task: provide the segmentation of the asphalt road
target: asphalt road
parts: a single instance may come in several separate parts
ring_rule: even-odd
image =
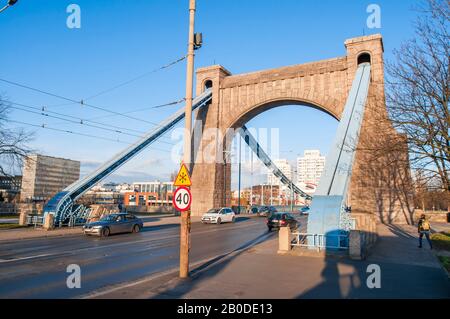
[[[87,237],[79,235],[50,238],[42,238],[21,240],[0,244],[0,298],[70,298],[82,296],[107,286],[133,281],[152,274],[178,267],[179,259],[179,224],[174,223],[156,226],[146,227],[139,233],[115,235],[107,238]],[[238,217],[235,224],[207,225],[192,223],[192,234],[191,263],[197,262],[218,256],[249,244],[276,236],[276,233],[268,234],[264,218]],[[81,289],[68,289],[65,281],[69,275],[66,271],[66,267],[71,264],[78,264],[81,269]]]

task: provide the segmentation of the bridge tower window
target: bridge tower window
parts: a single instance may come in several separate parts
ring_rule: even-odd
[[[212,88],[213,84],[212,80],[206,80],[204,83],[204,90],[207,90]]]
[[[369,53],[363,53],[358,56],[358,62],[357,60],[358,65],[362,64],[363,63],[371,63],[371,57]]]

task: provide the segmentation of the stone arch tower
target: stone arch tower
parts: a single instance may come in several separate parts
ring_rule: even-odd
[[[243,74],[233,75],[224,67],[217,65],[197,69],[197,80],[196,95],[200,94],[207,88],[211,88],[213,92],[212,104],[198,112],[195,116],[196,120],[193,145],[194,162],[191,166],[193,203],[192,208],[192,215],[200,215],[211,208],[230,205],[231,192],[230,187],[231,164],[224,162],[224,155],[227,147],[222,139],[228,128],[238,128],[255,116],[273,107],[290,104],[299,104],[314,107],[329,114],[339,120],[341,116],[358,64],[369,60],[371,64],[371,81],[364,119],[352,174],[349,198],[353,212],[376,214],[382,222],[406,222],[411,215],[408,158],[405,140],[393,128],[388,117],[385,102],[384,79],[383,42],[381,35],[372,35],[345,40],[346,56],[314,62]],[[214,153],[216,161],[205,160],[205,149],[210,155]],[[219,137],[204,133],[210,129],[217,129]],[[385,147],[396,145],[387,152]]]

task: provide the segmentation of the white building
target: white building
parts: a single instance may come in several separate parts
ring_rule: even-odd
[[[279,168],[288,179],[292,181],[293,177],[294,177],[293,168],[292,166],[287,159],[279,159],[273,161],[275,165]],[[280,180],[271,172],[269,172],[267,176],[267,184],[270,185],[276,185],[281,186],[282,184]]]
[[[311,184],[317,186],[320,180],[320,178],[325,166],[325,156],[321,156],[320,151],[318,150],[304,150],[304,156],[297,158],[297,183],[306,185]]]

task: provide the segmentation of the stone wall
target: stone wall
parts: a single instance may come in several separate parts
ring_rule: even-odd
[[[427,211],[423,212],[423,210],[417,209],[416,209],[414,213],[414,221],[417,222],[420,218],[421,215],[424,214],[426,215],[426,218],[428,218],[430,222],[434,222],[445,223],[447,222],[447,216],[448,212],[446,211]]]
[[[371,54],[371,82],[364,119],[352,174],[348,198],[353,210],[371,214],[375,213],[378,219],[383,222],[410,223],[413,211],[409,170],[406,142],[393,128],[388,118],[385,102],[384,79],[383,42],[379,34],[346,40],[345,44],[347,56],[304,64],[238,75],[233,75],[221,66],[213,66],[199,69],[197,73],[197,95],[203,92],[206,80],[212,82],[213,97],[210,105],[197,113],[193,141],[193,150],[195,165],[191,165],[193,203],[192,208],[192,216],[201,215],[210,208],[231,205],[230,182],[231,164],[223,164],[229,148],[225,140],[228,128],[239,128],[258,114],[275,107],[296,104],[310,106],[325,112],[339,120],[341,115],[358,66],[358,57],[362,54]],[[204,155],[206,149],[212,157],[212,162],[206,162]],[[216,133],[205,136],[204,132],[210,132],[214,127],[218,129]]]

